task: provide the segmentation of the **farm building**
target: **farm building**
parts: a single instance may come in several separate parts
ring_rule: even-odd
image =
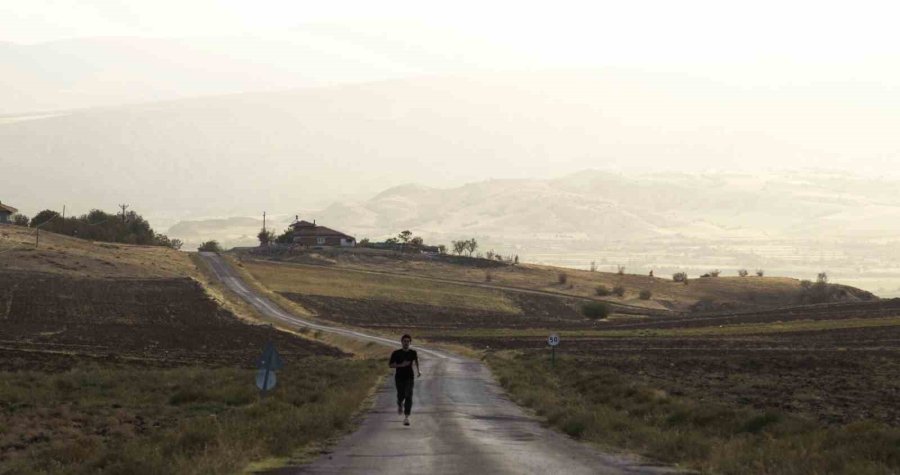
[[[293,243],[306,246],[349,247],[355,246],[356,242],[355,238],[348,235],[323,226],[319,226],[314,222],[300,220],[290,225],[293,229]]]
[[[0,223],[5,223],[3,224],[11,223],[11,216],[16,213],[17,213],[17,209],[7,205],[5,205],[0,201]]]

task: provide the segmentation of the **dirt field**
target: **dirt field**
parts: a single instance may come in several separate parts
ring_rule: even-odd
[[[272,338],[286,359],[297,359],[313,355],[341,356],[341,352],[327,346],[272,330],[267,327],[244,323],[209,299],[197,282],[190,279],[115,279],[75,278],[63,275],[8,271],[0,273],[0,317],[3,325],[0,347],[6,356],[0,360],[0,370],[47,370],[66,369],[81,360],[106,360],[163,366],[188,365],[251,367],[268,339]]]
[[[214,299],[222,295],[202,285],[206,278],[187,254],[164,248],[90,242],[41,232],[41,246],[35,250],[31,230],[0,225],[0,473],[236,473],[261,460],[273,466],[303,457],[307,450],[344,431],[381,376],[382,362],[352,358],[334,347],[240,319]],[[285,364],[274,394],[262,401],[254,384],[257,360],[268,340],[274,342]]]
[[[481,260],[448,256],[444,258],[407,255],[384,251],[335,249],[323,251],[260,253],[242,253],[249,259],[269,259],[282,262],[293,262],[339,268],[386,272],[402,275],[447,279],[482,285],[504,286],[550,292],[579,297],[601,298],[610,302],[631,305],[652,310],[667,310],[679,312],[710,311],[771,308],[801,303],[803,291],[799,280],[775,277],[736,277],[734,273],[717,278],[698,278],[691,276],[687,285],[671,281],[671,276],[657,275],[654,279],[646,275],[621,274],[598,272],[525,264],[515,266]],[[869,300],[874,298],[873,294],[843,286],[846,293],[839,297],[847,301]],[[595,290],[601,285],[611,290],[619,285],[626,291],[622,297],[614,295],[598,297]],[[652,292],[651,299],[643,300],[638,296],[643,289]],[[560,283],[560,274],[566,274],[566,282]]]
[[[695,336],[679,336],[678,322],[652,322],[626,332],[612,330],[588,336],[565,335],[558,354],[571,357],[580,365],[603,367],[660,388],[668,393],[808,416],[829,424],[844,424],[856,421],[873,420],[900,427],[900,380],[896,377],[900,368],[900,300],[790,309],[781,313],[773,311],[702,321],[683,321],[689,331],[703,330]],[[538,353],[547,351],[545,335],[517,336],[513,333],[502,337],[468,336],[432,337],[494,350],[512,349]],[[820,325],[814,330],[806,329],[810,321]]]

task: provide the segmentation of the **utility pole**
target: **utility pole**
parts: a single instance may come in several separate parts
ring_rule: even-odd
[[[126,219],[126,209],[130,206],[126,204],[120,204],[119,206],[122,210],[122,222],[124,223]]]
[[[62,215],[62,219],[65,220],[66,210],[66,205],[64,205],[63,208]]]
[[[263,215],[263,230],[265,233],[266,229],[266,213],[264,210]]]

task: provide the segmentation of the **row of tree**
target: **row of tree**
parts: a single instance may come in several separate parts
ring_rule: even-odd
[[[164,246],[179,250],[183,243],[178,239],[171,239],[164,234],[155,232],[147,221],[140,215],[133,211],[119,214],[112,214],[96,209],[80,216],[62,217],[58,212],[51,210],[43,210],[29,220],[25,215],[17,215],[14,219],[15,224],[94,241],[111,242],[131,244]]]

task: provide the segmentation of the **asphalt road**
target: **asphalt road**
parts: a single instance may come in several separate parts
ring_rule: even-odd
[[[392,377],[387,379],[377,392],[373,408],[366,414],[357,431],[343,439],[329,452],[310,464],[289,470],[284,473],[319,474],[584,474],[670,473],[672,469],[643,464],[635,458],[603,452],[545,428],[506,397],[486,367],[479,362],[441,351],[417,347],[422,365],[422,378],[416,380],[411,427],[404,427],[398,414]],[[225,285],[267,316],[291,326],[303,326],[396,347],[399,342],[342,328],[323,325],[299,318],[282,309],[269,299],[256,293],[216,254],[200,253],[215,274]]]

